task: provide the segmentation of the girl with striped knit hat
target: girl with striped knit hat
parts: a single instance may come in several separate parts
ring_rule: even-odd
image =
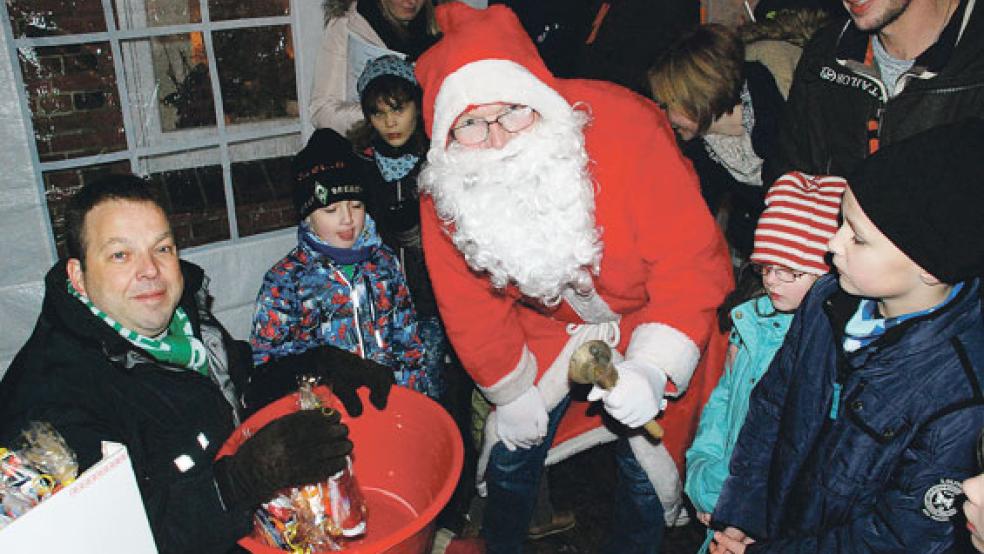
[[[729,461],[747,412],[750,394],[782,343],[796,309],[816,280],[831,269],[825,261],[826,243],[837,231],[839,207],[846,183],[841,177],[812,176],[793,171],[780,177],[771,188],[765,199],[766,205],[755,230],[753,251],[738,288],[722,307],[721,322],[722,330],[730,330],[730,345],[724,372],[703,410],[696,437],[686,456],[685,491],[695,506],[700,520],[707,525],[728,472]],[[700,552],[707,552],[714,532],[710,528]]]

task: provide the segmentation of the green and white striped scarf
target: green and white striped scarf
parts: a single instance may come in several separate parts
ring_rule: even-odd
[[[68,292],[88,307],[91,313],[111,327],[125,339],[144,350],[159,362],[191,369],[207,377],[209,373],[208,357],[204,344],[194,336],[190,320],[182,307],[177,307],[164,337],[160,339],[146,337],[125,327],[95,306],[88,298],[77,291],[68,279],[67,282]]]

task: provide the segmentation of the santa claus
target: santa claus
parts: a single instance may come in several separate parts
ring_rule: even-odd
[[[489,495],[482,529],[490,552],[518,552],[525,537],[542,466],[600,442],[619,438],[615,525],[608,550],[620,552],[658,552],[664,521],[676,519],[680,504],[680,469],[702,405],[720,372],[726,340],[715,329],[715,310],[732,284],[727,249],[699,193],[697,178],[678,150],[665,115],[653,103],[613,84],[553,78],[514,14],[502,5],[479,11],[457,2],[436,9],[443,38],[419,59],[416,72],[424,91],[423,116],[432,141],[421,177],[423,248],[440,310],[454,348],[485,397],[496,407],[486,427],[486,449],[480,468]],[[567,366],[575,348],[591,338],[607,341],[617,352],[618,384],[610,391],[591,391],[616,423],[602,427],[603,418],[581,401],[572,406]],[[661,441],[652,440],[638,428],[666,409],[660,420],[667,432]]]

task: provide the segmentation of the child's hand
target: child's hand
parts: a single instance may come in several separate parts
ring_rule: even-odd
[[[696,516],[699,522],[706,526],[709,526],[711,514],[706,512],[700,512],[698,511]]]
[[[743,531],[734,527],[729,527],[722,531],[715,532],[710,549],[711,554],[744,554],[747,546],[755,542],[753,539],[747,537]]]

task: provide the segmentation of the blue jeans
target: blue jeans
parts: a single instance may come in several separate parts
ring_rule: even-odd
[[[516,554],[522,552],[522,545],[526,538],[545,459],[561,418],[571,401],[566,396],[550,413],[547,435],[541,444],[533,448],[510,451],[499,441],[492,448],[486,472],[488,495],[482,530],[488,554]],[[664,529],[663,510],[655,491],[645,472],[635,459],[625,438],[619,438],[616,447],[616,462],[618,470],[614,509],[614,526],[601,552],[653,554],[659,552]]]

